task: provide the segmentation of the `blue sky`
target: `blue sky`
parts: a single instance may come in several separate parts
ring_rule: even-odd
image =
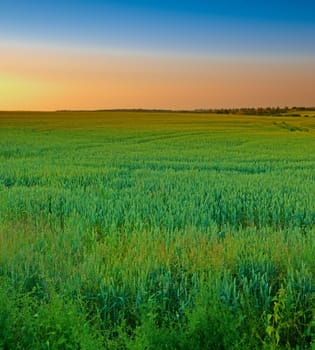
[[[0,0],[0,109],[11,110],[99,109],[106,108],[169,108],[182,109],[256,106],[315,105],[314,87],[315,79],[315,1],[296,0],[234,1],[220,0],[170,1],[146,0],[125,1],[75,0]]]
[[[285,56],[290,53],[296,55],[313,55],[315,51],[315,1],[250,1],[246,0],[240,1],[186,1],[160,1],[154,0],[140,1],[92,1],[31,1],[1,0],[0,5],[0,39],[5,40],[22,41],[58,45],[71,45],[90,48],[138,50],[152,52],[174,52],[193,54],[227,53],[232,55],[241,53]]]

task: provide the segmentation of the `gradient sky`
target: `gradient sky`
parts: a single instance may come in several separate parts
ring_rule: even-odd
[[[315,105],[315,1],[272,0],[258,1],[241,0],[237,1],[190,1],[160,0],[135,1],[25,0],[0,0],[0,110],[22,110],[87,109],[112,108],[162,108],[185,109],[254,106]]]

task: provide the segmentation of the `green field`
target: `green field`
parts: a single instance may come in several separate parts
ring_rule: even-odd
[[[106,112],[7,113],[0,112],[0,349],[241,349],[314,349],[315,199],[315,114],[302,112],[309,117],[220,115],[195,113]]]

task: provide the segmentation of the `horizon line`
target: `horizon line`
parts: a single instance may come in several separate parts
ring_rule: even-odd
[[[49,113],[72,112],[171,112],[176,113],[180,112],[201,113],[225,111],[229,112],[238,111],[256,111],[263,110],[262,111],[272,110],[270,111],[279,110],[311,110],[315,110],[315,105],[313,106],[269,106],[265,107],[261,106],[257,107],[231,107],[227,108],[223,107],[217,108],[206,108],[184,109],[179,109],[157,108],[112,108],[80,109],[70,109],[40,110],[13,110],[15,109],[7,110],[0,110],[0,113],[18,113],[16,112],[27,113],[29,112],[34,113]]]

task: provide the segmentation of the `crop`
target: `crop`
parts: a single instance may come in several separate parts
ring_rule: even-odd
[[[0,121],[0,349],[310,349],[314,346],[314,323],[315,121],[314,117],[218,115],[197,113],[105,112],[7,113],[1,112]]]

